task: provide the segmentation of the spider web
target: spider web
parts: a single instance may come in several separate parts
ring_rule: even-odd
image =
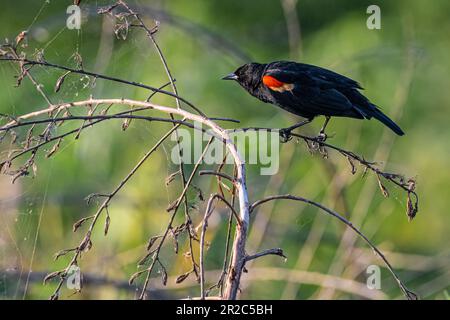
[[[29,297],[32,282],[40,282],[32,272],[40,255],[40,234],[43,221],[47,211],[49,186],[54,176],[53,171],[53,159],[49,159],[47,168],[34,179],[18,180],[14,185],[7,176],[0,176],[0,189],[5,191],[0,192],[0,254],[0,266],[2,273],[0,280],[0,296],[4,299],[25,299]],[[52,5],[51,1],[44,0],[26,29],[28,33],[28,37],[39,44],[35,49],[44,52],[49,49],[57,53],[57,49],[51,46],[55,41],[64,36],[64,32],[68,30],[64,23],[57,31],[49,30],[40,23],[47,18]],[[3,90],[7,93],[2,102],[3,108],[2,113],[17,114],[16,95],[20,89],[14,89],[11,80],[11,65],[1,63],[0,67],[2,79],[4,81]],[[78,29],[74,52],[79,53],[82,40],[82,31]],[[69,88],[64,95],[68,95],[69,90],[74,90],[78,85],[79,80],[74,80],[67,83]],[[0,151],[3,156],[11,151],[2,147]],[[50,88],[43,88],[44,92],[51,96]],[[33,88],[29,91],[38,96],[37,89]],[[36,186],[42,186],[42,190],[36,190]],[[36,73],[49,72],[42,69]],[[46,103],[40,96],[41,103]],[[40,82],[39,76],[36,76],[38,83]],[[28,52],[27,48],[23,49]]]
[[[5,194],[0,191],[0,271],[0,297],[6,299],[47,298],[52,287],[37,291],[34,287],[41,287],[44,275],[56,267],[51,261],[52,249],[47,249],[44,243],[47,237],[43,237],[42,228],[49,220],[57,218],[48,211],[55,201],[59,201],[49,192],[55,177],[54,159],[75,144],[75,140],[69,139],[61,147],[57,154],[46,161],[46,166],[39,170],[37,176],[32,179],[26,177],[18,179],[13,186],[9,177],[4,175],[0,176],[0,190],[11,190]],[[27,27],[29,45],[23,49],[29,58],[34,58],[31,51],[42,52],[44,56],[51,55],[50,60],[58,57],[63,64],[77,68],[75,56],[83,56],[83,27],[79,30],[68,30],[64,21],[58,18],[58,23],[54,23],[54,6],[64,9],[59,3],[44,0]],[[53,103],[77,99],[92,92],[96,95],[101,95],[106,83],[96,81],[86,76],[68,76],[59,92],[55,95],[52,87],[42,84],[46,78],[54,78],[60,76],[61,72],[35,65],[30,71],[39,83],[43,85],[43,89]],[[0,113],[16,115],[24,112],[17,103],[17,94],[25,88],[36,98],[37,106],[44,106],[46,102],[26,77],[18,89],[13,87],[12,75],[17,74],[18,68],[13,64],[1,63],[0,69],[5,95]],[[144,58],[148,57],[148,51],[144,54],[142,41],[129,36],[126,47],[109,55],[110,60],[106,64],[98,63],[98,57],[103,55],[101,38],[97,55],[96,72],[103,73],[108,66],[113,74],[117,69],[115,61],[132,51]],[[148,145],[149,140],[157,140],[157,136],[150,126],[141,126],[136,132],[138,143]],[[60,41],[73,36],[73,55],[68,56],[59,49]],[[128,70],[130,78],[136,78],[141,71],[138,64]],[[135,93],[133,88],[121,87],[119,92],[124,96]],[[0,153],[3,158],[9,153],[11,147],[6,149],[2,146]],[[168,205],[172,196],[169,187],[165,186]],[[96,0],[92,7],[111,3],[106,0],[100,4]],[[165,158],[169,157],[169,151],[163,146],[162,150]],[[78,148],[83,149],[84,140],[77,142]],[[53,133],[57,134],[58,128],[56,127]],[[65,12],[59,16],[67,17]],[[129,130],[133,131],[133,122]],[[136,283],[136,295],[139,287]],[[167,175],[171,169],[167,168]],[[72,238],[71,242],[77,240]]]

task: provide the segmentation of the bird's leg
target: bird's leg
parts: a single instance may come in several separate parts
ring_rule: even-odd
[[[321,129],[320,130],[319,134],[317,138],[321,141],[324,142],[328,137],[325,132],[326,126],[328,125],[328,121],[329,123],[331,117],[329,116],[325,116],[325,121]]]
[[[290,134],[292,131],[293,130],[307,124],[311,122],[311,119],[304,119],[306,120],[296,123],[296,124],[289,127],[280,129],[279,132],[282,144],[290,140],[291,136]]]

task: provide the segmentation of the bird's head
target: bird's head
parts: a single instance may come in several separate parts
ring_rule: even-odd
[[[222,80],[234,80],[238,82],[242,86],[247,89],[256,88],[261,82],[261,78],[263,74],[266,65],[257,63],[249,63],[241,66],[237,70],[222,78]]]

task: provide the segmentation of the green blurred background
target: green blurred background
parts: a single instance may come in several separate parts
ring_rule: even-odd
[[[361,168],[354,176],[346,159],[331,151],[328,159],[311,154],[303,143],[291,142],[280,146],[280,171],[275,176],[261,176],[257,165],[248,166],[248,183],[251,200],[257,200],[265,195],[290,193],[313,199],[344,214],[380,247],[409,288],[425,299],[449,298],[450,278],[449,267],[450,193],[448,109],[450,102],[450,1],[311,1],[129,1],[151,26],[153,17],[161,22],[156,38],[165,54],[181,95],[210,115],[239,119],[242,126],[286,127],[298,119],[256,100],[235,84],[218,80],[249,60],[261,62],[290,59],[327,67],[358,80],[365,89],[365,93],[403,128],[407,135],[400,138],[377,122],[333,118],[327,130],[335,135],[328,141],[377,161],[388,170],[417,178],[420,201],[417,218],[409,223],[405,214],[406,196],[403,191],[388,184],[390,198],[383,198],[374,174],[363,175]],[[49,159],[39,153],[37,176],[20,178],[13,185],[9,176],[0,176],[0,299],[47,299],[57,283],[42,284],[43,274],[65,267],[69,257],[53,261],[54,252],[77,245],[85,229],[72,233],[72,223],[95,212],[96,204],[87,205],[83,198],[94,192],[106,193],[112,190],[142,156],[171,125],[165,124],[140,124],[134,120],[124,133],[120,121],[109,121],[82,132],[80,139],[67,138],[61,145],[60,151]],[[311,207],[299,203],[277,202],[262,207],[252,218],[247,249],[250,253],[273,247],[282,247],[288,258],[268,257],[255,261],[243,277],[241,297],[251,299],[319,299],[402,298],[401,293],[388,271],[382,267],[381,291],[365,290],[366,266],[382,262],[343,225]],[[89,11],[80,31],[65,29],[66,9],[72,1],[6,1],[1,2],[0,37],[13,40],[20,31],[29,29],[28,46],[21,49],[31,56],[38,49],[43,49],[47,61],[74,66],[73,54],[78,51],[82,56],[85,69],[158,87],[168,82],[159,58],[141,30],[131,29],[126,40],[117,39],[112,31],[112,21],[92,13],[108,1],[81,1],[83,10]],[[80,265],[87,281],[82,293],[74,295],[64,287],[62,299],[130,299],[136,297],[141,281],[130,287],[126,283],[144,252],[147,238],[163,231],[169,216],[165,209],[177,196],[180,189],[177,183],[165,186],[165,178],[177,168],[168,161],[168,154],[161,151],[152,157],[113,202],[109,209],[111,223],[109,235],[104,238],[101,223],[93,234],[93,248],[81,258]],[[34,67],[32,72],[55,102],[80,100],[89,96],[146,99],[149,93],[145,90],[98,80],[92,85],[86,77],[70,75],[57,95],[52,89],[62,71]],[[0,65],[0,113],[17,116],[44,107],[45,102],[27,78],[20,87],[15,87],[16,65],[3,61]],[[169,273],[168,285],[163,287],[156,271],[152,281],[150,298],[179,298],[199,295],[199,287],[192,276],[177,286],[173,278],[189,270],[189,259],[183,256],[188,242],[180,237],[180,253],[175,256],[170,242],[164,248],[162,258]],[[227,221],[225,208],[220,207],[210,222],[207,240],[212,243],[206,255],[207,283],[213,284],[222,265]],[[366,28],[367,7],[375,3],[381,7],[381,31]],[[205,206],[192,191],[189,195],[195,224],[200,223]],[[197,177],[195,183],[207,195],[216,190],[215,179]],[[12,147],[8,138],[0,144],[1,160],[5,159]],[[318,133],[322,119],[301,130],[309,134]],[[157,94],[153,102],[174,106],[174,100]],[[168,152],[174,146],[167,141],[164,148]]]

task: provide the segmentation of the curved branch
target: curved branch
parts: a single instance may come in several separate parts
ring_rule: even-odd
[[[18,122],[22,119],[27,119],[51,112],[68,109],[80,106],[104,104],[118,104],[132,106],[143,107],[169,114],[175,114],[192,121],[197,121],[210,128],[209,133],[223,142],[234,161],[236,168],[236,177],[234,185],[237,191],[239,204],[239,220],[241,223],[237,225],[234,246],[234,254],[231,263],[231,270],[235,270],[227,275],[224,299],[235,299],[238,291],[240,279],[245,258],[245,250],[246,234],[249,222],[249,203],[246,183],[245,164],[235,145],[227,132],[210,119],[202,116],[190,113],[184,110],[163,106],[148,102],[126,99],[91,99],[55,105],[46,109],[33,112],[18,118]],[[89,237],[85,237],[80,247],[84,247],[84,245],[90,241]],[[77,262],[78,254],[72,260],[72,264]],[[6,125],[14,125],[15,121],[13,121]],[[59,283],[57,290],[63,285]]]
[[[264,256],[271,255],[275,255],[285,258],[283,259],[287,259],[287,258],[284,254],[282,249],[280,248],[271,248],[273,249],[268,249],[255,254],[246,256],[245,260],[246,262],[257,259]]]
[[[233,183],[235,179],[229,175],[225,173],[221,172],[219,172],[211,170],[203,170],[199,172],[199,174],[200,176],[205,175],[213,175],[224,178],[228,180]]]
[[[301,197],[285,194],[287,195],[276,195],[267,197],[263,199],[257,201],[250,206],[250,213],[252,213],[255,208],[267,202],[280,199],[291,200],[303,202],[317,207],[325,212],[330,215],[336,218],[349,227],[363,239],[376,253],[381,258],[392,275],[397,282],[401,290],[405,296],[409,300],[417,300],[418,296],[407,288],[400,279],[389,262],[379,249],[357,228],[352,223],[336,212],[328,208],[317,202]]]
[[[310,150],[314,151],[317,150],[325,157],[329,156],[325,147],[335,150],[345,157],[346,157],[351,167],[352,174],[356,173],[356,169],[354,161],[365,167],[364,172],[369,170],[376,174],[379,183],[379,187],[386,198],[389,194],[379,178],[382,177],[401,188],[407,192],[407,208],[406,212],[409,220],[412,220],[418,212],[419,198],[415,191],[416,183],[415,179],[411,178],[407,180],[402,175],[394,173],[386,172],[377,167],[375,162],[368,161],[363,157],[358,155],[353,152],[325,142],[319,137],[313,137],[295,133],[289,132],[287,136],[283,136],[287,141],[294,137],[299,138],[304,140]],[[254,131],[265,130],[271,132],[277,132],[281,134],[281,129],[264,127],[247,127],[245,128],[231,129],[227,131],[231,133],[238,132],[244,132],[248,130],[256,130]]]

